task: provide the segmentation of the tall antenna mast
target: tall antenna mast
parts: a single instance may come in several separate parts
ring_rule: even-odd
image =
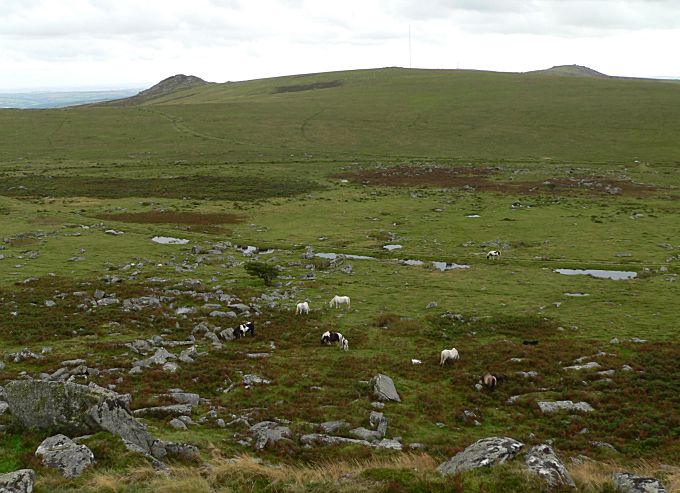
[[[409,23],[409,68],[412,68],[412,64],[411,47],[411,27]]]

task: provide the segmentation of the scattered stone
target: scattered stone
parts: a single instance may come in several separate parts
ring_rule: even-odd
[[[431,301],[431,302],[427,304],[426,309],[432,309],[437,307],[438,305],[436,301]]]
[[[377,398],[382,401],[391,401],[402,402],[396,390],[393,380],[389,377],[383,374],[378,374],[370,381],[373,387],[373,391]]]
[[[47,466],[59,469],[63,476],[67,478],[73,478],[79,476],[85,468],[94,463],[94,455],[90,449],[86,446],[75,442],[66,436],[61,434],[46,438],[38,447],[34,455],[42,458],[42,463]]]
[[[45,306],[48,307],[54,307],[57,305],[55,301],[51,300],[45,300],[44,303]]]
[[[319,426],[320,431],[326,434],[331,434],[335,433],[341,429],[349,426],[349,423],[343,420],[338,420],[334,421],[322,422]]]
[[[402,450],[402,444],[395,439],[391,439],[383,438],[381,441],[375,444],[375,447],[378,448],[394,450]]]
[[[379,440],[383,437],[379,432],[367,429],[363,427],[352,429],[349,433],[353,436],[361,440],[371,442]]]
[[[612,481],[617,490],[623,493],[665,493],[667,491],[660,481],[654,478],[648,477],[637,476],[630,473],[614,473],[612,476]]]
[[[22,469],[10,473],[0,474],[0,493],[32,493],[35,480],[35,472],[30,469]]]
[[[508,437],[490,437],[481,439],[469,446],[463,451],[438,466],[437,470],[443,475],[451,475],[480,467],[503,463],[515,457],[524,444]]]
[[[538,401],[537,403],[540,409],[544,413],[550,413],[561,410],[588,412],[594,411],[591,405],[586,402],[579,402],[575,403],[569,399],[565,401]]]
[[[593,441],[592,440],[591,445],[602,448],[606,448],[618,453],[618,452],[614,446],[609,443],[601,441]]]
[[[620,343],[619,339],[615,337],[609,341],[610,344],[615,345]]]
[[[243,376],[243,385],[250,386],[256,384],[262,384],[267,385],[271,383],[271,381],[257,375],[253,374],[247,374]]]
[[[528,469],[538,475],[552,487],[564,486],[575,487],[574,481],[562,462],[557,456],[549,444],[542,444],[534,447],[528,452],[525,461]]]
[[[635,337],[633,337],[629,339],[629,342],[634,343],[640,344],[647,343],[647,340],[642,339]]]
[[[167,394],[171,399],[180,404],[188,404],[194,406],[198,405],[200,400],[200,395],[195,393],[179,392],[171,392]]]
[[[176,359],[175,355],[167,351],[165,348],[161,347],[162,348],[157,348],[155,354],[149,358],[142,360],[134,361],[132,366],[138,367],[142,367],[147,368],[153,365],[164,365],[168,359]]]
[[[575,370],[596,369],[601,367],[600,363],[594,362],[588,362],[588,363],[581,365],[575,365],[562,368],[565,370]]]
[[[175,429],[180,430],[187,430],[187,425],[181,420],[177,418],[173,418],[169,423],[170,426]]]
[[[260,451],[266,447],[274,445],[284,439],[291,439],[293,435],[290,428],[280,425],[276,422],[272,421],[266,421],[255,424],[249,430],[255,441],[255,448]]]
[[[41,359],[45,357],[43,355],[34,353],[27,348],[25,348],[20,351],[16,353],[6,353],[4,357],[5,360],[12,361],[16,363],[29,359]]]
[[[519,371],[521,372],[517,372],[517,375],[521,376],[524,378],[534,378],[539,375],[538,374],[536,371],[527,371],[529,372]]]
[[[630,366],[626,364],[623,364],[621,368],[622,370],[627,372],[634,371],[634,369]]]

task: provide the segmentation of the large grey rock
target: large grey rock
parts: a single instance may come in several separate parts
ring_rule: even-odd
[[[398,440],[384,438],[378,442],[374,444],[375,448],[387,449],[392,450],[402,450],[402,445]]]
[[[463,451],[438,466],[437,470],[443,475],[450,475],[485,466],[503,463],[515,457],[524,444],[508,437],[490,437],[481,439],[469,446]]]
[[[258,450],[264,449],[265,447],[273,445],[284,439],[291,439],[293,435],[290,428],[280,425],[276,422],[270,421],[266,421],[255,424],[250,428],[250,432],[255,440],[255,448]]]
[[[35,455],[41,458],[43,464],[47,466],[57,468],[65,478],[73,478],[79,476],[83,471],[87,467],[94,463],[94,455],[90,449],[86,446],[75,442],[63,434],[60,434],[47,438],[38,446]]]
[[[561,410],[588,412],[594,411],[591,405],[586,402],[579,402],[575,403],[570,400],[564,401],[538,401],[537,403],[540,409],[544,413],[552,413]]]
[[[373,391],[377,398],[382,401],[389,400],[398,402],[402,402],[396,390],[393,380],[389,377],[383,374],[378,374],[370,381],[373,387]]]
[[[383,413],[375,411],[371,411],[369,418],[369,422],[372,427],[377,429],[377,431],[381,436],[381,438],[385,436],[387,432],[387,428],[388,422],[387,418],[385,417]]]
[[[563,486],[575,487],[575,484],[571,476],[561,461],[550,446],[546,444],[542,444],[533,447],[527,454],[525,458],[525,462],[529,470],[537,474],[552,487]]]
[[[667,491],[660,481],[654,478],[648,477],[637,476],[630,473],[614,473],[612,476],[612,481],[617,490],[623,493],[665,493]]]
[[[5,393],[10,412],[25,427],[64,433],[68,435],[79,435],[107,431],[136,445],[141,449],[157,458],[165,457],[163,447],[158,447],[159,440],[153,437],[140,422],[133,417],[129,407],[130,401],[130,394],[118,394],[91,383],[87,386],[68,382],[51,382],[36,380],[16,380],[5,384]],[[153,450],[158,452],[154,456]]]
[[[35,479],[35,472],[30,469],[23,469],[4,474],[0,474],[0,493],[32,493]]]

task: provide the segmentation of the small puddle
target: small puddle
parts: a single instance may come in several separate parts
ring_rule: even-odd
[[[587,293],[572,293],[568,292],[563,294],[566,296],[571,297],[586,297],[591,295]]]
[[[389,245],[384,245],[383,248],[389,251],[400,249],[402,248],[402,245],[396,244],[387,244]]]
[[[627,280],[637,277],[637,273],[632,271],[597,270],[595,269],[555,269],[554,272],[565,275],[588,275],[595,278],[618,280]]]
[[[189,243],[190,240],[186,239],[181,239],[172,237],[160,236],[154,236],[151,241],[156,242],[154,243],[164,244],[181,245]]]
[[[315,256],[321,258],[332,260],[339,258],[343,258],[357,260],[375,260],[374,257],[358,255],[345,254],[329,253],[316,253]]]
[[[469,265],[452,263],[441,262],[433,261],[432,263],[434,267],[438,270],[442,271],[460,269],[467,269],[471,267]]]

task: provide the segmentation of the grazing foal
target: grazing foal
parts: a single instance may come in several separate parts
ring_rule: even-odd
[[[483,376],[482,381],[483,385],[487,387],[488,389],[493,390],[495,389],[497,384],[497,377],[489,373],[488,373]]]
[[[309,314],[310,306],[309,308],[309,303],[306,301],[297,304],[295,313],[296,315]]]
[[[255,327],[254,322],[249,321],[239,325],[239,327],[234,330],[234,336],[236,340],[244,336],[248,333],[254,337]]]

